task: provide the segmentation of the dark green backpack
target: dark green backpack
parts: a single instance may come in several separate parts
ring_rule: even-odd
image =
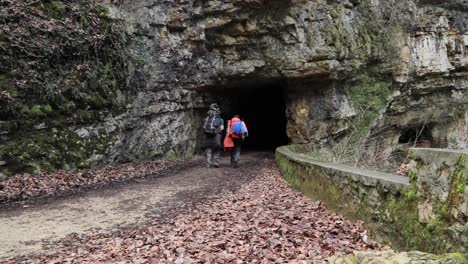
[[[218,114],[215,114],[207,116],[204,122],[203,129],[205,134],[213,135],[217,133],[218,131],[218,129],[221,125],[221,119]]]

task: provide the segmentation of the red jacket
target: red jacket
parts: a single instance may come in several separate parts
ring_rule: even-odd
[[[236,117],[235,117],[228,121],[228,127],[227,131],[228,135],[232,137],[234,139],[243,138],[247,136],[248,136],[248,130],[246,124],[240,119]],[[234,125],[232,125],[238,122],[242,122],[243,127],[242,131],[242,135],[234,134],[233,131]]]

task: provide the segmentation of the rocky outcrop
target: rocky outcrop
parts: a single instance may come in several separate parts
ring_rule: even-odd
[[[203,100],[196,92],[152,83],[150,77],[160,74],[162,82],[172,83],[168,76],[149,69],[153,75],[147,76],[144,70],[155,64],[145,60],[136,52],[138,45],[133,43],[145,40],[132,34],[129,28],[131,21],[124,21],[110,17],[110,10],[108,6],[90,1],[6,1],[1,1],[2,9],[0,15],[5,23],[1,25],[0,52],[0,175],[9,175],[20,171],[34,172],[59,168],[71,169],[84,168],[125,161],[189,155],[194,152],[197,138],[198,115],[192,110],[198,108]],[[156,55],[145,54],[147,58],[160,58]],[[166,69],[169,74],[172,69]]]
[[[358,61],[365,64],[358,67],[354,66],[352,74],[344,74],[328,85],[316,82],[304,85],[304,92],[293,92],[290,104],[290,122],[288,128],[293,143],[324,143],[325,150],[318,155],[326,159],[366,166],[376,164],[393,166],[403,160],[409,147],[414,146],[459,148],[466,148],[468,143],[466,136],[468,131],[467,114],[467,96],[466,69],[467,65],[466,48],[466,13],[453,9],[451,5],[437,4],[427,1],[399,1],[402,6],[395,5],[393,12],[388,13],[384,3],[375,1],[373,7],[378,9],[374,13],[386,17],[388,39],[373,38],[372,45],[385,40],[386,45],[366,58],[352,57],[353,62]],[[344,48],[351,54],[355,56],[363,52],[358,49],[352,50],[353,44]],[[347,39],[359,39],[359,34],[350,34]],[[356,7],[346,12],[356,12]],[[378,17],[374,23],[379,26]],[[363,42],[355,45],[361,48]],[[393,58],[390,53],[399,54]],[[399,23],[391,23],[397,19]],[[317,152],[313,148],[308,151]],[[351,26],[355,31],[357,26]]]
[[[448,229],[454,241],[464,245],[468,244],[468,205],[468,151],[461,151],[434,149],[410,149],[410,156],[412,163],[412,168],[409,174],[414,186],[413,192],[417,193],[418,203],[418,220],[422,223]]]
[[[387,134],[387,150],[387,156],[405,150],[405,143],[427,147],[442,147],[454,149],[462,149],[468,147],[467,99],[468,87],[466,71],[468,64],[466,53],[468,45],[466,32],[467,18],[466,12],[456,12],[432,6],[425,6],[416,13],[415,21],[406,46],[401,49],[401,60],[394,79],[396,85],[400,87],[397,95],[389,102],[384,115],[378,122],[376,128]],[[402,135],[408,131],[413,134],[410,140],[402,139]],[[394,127],[389,129],[381,129],[388,127]]]
[[[354,162],[374,160],[378,163],[401,155],[410,145],[425,144],[438,147],[467,148],[467,92],[466,69],[467,25],[466,4],[462,1],[446,4],[439,1],[325,0],[314,1],[294,0],[283,1],[245,0],[184,0],[158,1],[151,0],[119,1],[101,0],[97,5],[90,0],[60,1],[55,0],[14,2],[2,0],[2,17],[10,17],[12,8],[18,8],[37,20],[31,21],[9,18],[0,30],[22,29],[39,24],[27,32],[2,38],[0,79],[2,110],[21,102],[26,112],[40,117],[9,113],[1,116],[2,145],[0,153],[4,173],[26,168],[80,167],[140,159],[189,155],[197,149],[198,135],[197,130],[207,105],[216,98],[222,101],[217,91],[259,83],[280,83],[285,89],[288,121],[287,132],[291,142],[314,145],[320,142],[334,160]],[[24,40],[29,37],[50,44],[51,49],[41,46],[24,50]],[[57,111],[58,120],[67,119],[63,125],[50,121]],[[17,126],[18,120],[28,120],[28,126]],[[54,98],[67,94],[65,99],[55,103]],[[416,133],[426,129],[424,140]],[[52,164],[46,164],[51,154],[54,158]],[[82,42],[99,35],[93,42]],[[51,58],[46,61],[40,58],[45,54]],[[4,64],[15,60],[22,64]],[[84,9],[91,12],[84,17]],[[39,149],[52,149],[46,153]],[[75,41],[68,40],[73,34]],[[12,90],[23,91],[16,94]]]
[[[100,123],[109,118],[125,111],[128,90],[125,84],[125,70],[128,57],[122,48],[126,46],[125,33],[122,27],[107,19],[107,9],[101,5],[85,1],[69,1],[65,3],[57,1],[13,1],[5,0],[0,2],[0,17],[3,22],[0,26],[0,157],[1,162],[0,173],[7,174],[23,171],[51,170],[57,168],[75,168],[89,165],[87,161],[96,154],[104,153],[111,142],[111,138],[105,130],[88,133],[86,137],[82,137],[83,133],[78,133],[83,126]]]
[[[221,90],[254,82],[285,82],[288,124],[287,132],[292,143],[323,143],[326,150],[340,142],[350,146],[346,154],[330,154],[344,161],[355,162],[373,160],[375,164],[387,159],[399,162],[409,146],[424,144],[436,147],[464,148],[467,143],[467,86],[464,72],[468,61],[466,54],[466,35],[467,15],[458,7],[467,5],[461,2],[456,5],[439,4],[428,1],[399,1],[395,4],[384,1],[299,1],[251,1],[245,0],[219,1],[176,1],[155,4],[153,0],[142,0],[117,5],[110,4],[111,16],[127,22],[127,30],[133,37],[131,48],[137,57],[142,58],[144,67],[140,73],[145,83],[136,82],[145,97],[163,90],[173,93],[180,89],[192,93],[197,91],[195,96],[210,96],[210,90]],[[423,129],[427,131],[427,139],[417,135]],[[204,105],[201,99],[197,107]]]

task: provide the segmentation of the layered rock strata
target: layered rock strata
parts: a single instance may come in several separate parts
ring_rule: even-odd
[[[352,163],[378,163],[400,161],[409,146],[418,145],[437,147],[466,148],[468,131],[467,34],[467,4],[461,0],[443,4],[436,1],[323,0],[307,1],[302,0],[274,1],[253,0],[101,1],[97,4],[86,0],[63,2],[51,0],[42,2],[24,1],[20,3],[3,0],[2,17],[8,22],[2,26],[1,46],[1,99],[2,110],[14,105],[16,110],[1,115],[1,170],[4,175],[20,170],[54,169],[60,167],[76,168],[132,160],[189,155],[197,149],[200,136],[197,131],[207,105],[216,99],[213,92],[259,83],[279,82],[284,87],[288,122],[286,130],[291,142],[312,145],[319,143],[329,154],[327,159]],[[105,49],[94,49],[93,43],[65,42],[68,34],[84,39],[97,31],[103,37],[96,39],[96,43],[108,43]],[[33,12],[41,27],[31,27],[32,22],[10,18],[14,7],[23,12]],[[44,46],[27,48],[23,42],[29,36],[33,42],[40,39],[54,49],[50,50]],[[43,59],[44,54],[66,54],[58,58]],[[60,101],[58,95],[66,94],[68,89],[70,96]],[[19,35],[11,29],[29,29]],[[57,117],[66,122],[51,122]],[[100,41],[110,37],[115,40],[107,42]],[[20,65],[6,62],[21,61]]]

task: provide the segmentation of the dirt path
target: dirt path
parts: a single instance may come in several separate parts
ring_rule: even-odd
[[[156,217],[168,217],[177,210],[203,199],[208,196],[228,190],[233,190],[251,179],[248,173],[239,174],[239,170],[229,169],[226,158],[223,163],[224,169],[207,169],[201,164],[195,167],[170,176],[144,180],[143,182],[108,189],[91,191],[81,195],[55,201],[42,205],[37,205],[11,211],[0,212],[0,259],[14,256],[40,252],[44,248],[72,233],[82,234],[96,232],[103,232],[114,230],[120,225],[130,225],[143,222]],[[250,154],[244,156],[244,167],[240,171],[253,171],[257,161],[266,155],[264,154]]]

